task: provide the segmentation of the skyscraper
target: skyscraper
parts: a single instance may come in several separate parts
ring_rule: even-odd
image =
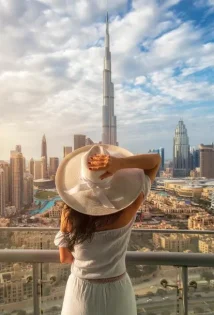
[[[23,205],[23,174],[24,176],[23,167],[23,157],[22,153],[19,153],[15,151],[11,151],[11,160],[10,158],[11,164],[11,197],[12,205],[14,205],[15,206],[17,211],[21,210],[21,209]]]
[[[55,176],[59,165],[59,158],[57,157],[50,157],[50,162],[49,175],[51,176]]]
[[[183,121],[181,120],[180,120],[175,130],[175,134],[173,142],[173,176],[176,177],[182,177],[189,176],[190,169],[189,162],[189,154],[190,156],[189,150],[190,152],[189,144],[189,140],[186,127]]]
[[[110,46],[109,25],[108,14],[107,12],[106,25],[105,50],[104,64],[103,77],[103,111],[102,109],[103,120],[102,125],[103,123],[102,130],[102,143],[104,144],[108,144],[117,145],[117,126],[116,117],[114,114],[114,86],[111,80],[111,57]]]
[[[29,170],[30,174],[34,177],[34,160],[35,159],[31,158],[29,164]]]
[[[16,145],[16,149],[15,147],[16,152],[21,153],[22,153],[21,146],[22,145]]]
[[[42,156],[41,159],[41,177],[42,179],[46,179],[47,177],[47,161],[45,156]]]
[[[151,149],[147,152],[150,153],[156,153],[160,155],[161,159],[161,163],[159,171],[162,170],[164,170],[165,157],[164,156],[164,148],[160,147],[159,149]]]
[[[42,177],[42,162],[40,161],[34,161],[34,180],[41,179]]]
[[[0,160],[0,168],[2,168],[4,172],[5,189],[5,202],[6,206],[10,201],[10,197],[9,199],[10,195],[9,193],[10,189],[10,181],[9,183],[10,177],[10,170],[9,163],[8,163],[4,161]]]
[[[30,206],[33,202],[33,176],[29,173],[25,172],[27,173],[24,173],[24,177],[23,194],[23,205],[28,206]]]
[[[64,157],[70,153],[72,152],[72,147],[70,146],[64,146],[63,149],[63,157]]]
[[[48,176],[47,160],[47,144],[45,135],[43,135],[41,149],[41,157],[45,157],[45,161],[43,158],[43,162],[45,163],[43,171],[43,175],[44,177],[42,178],[47,178]]]
[[[159,150],[159,154],[161,157],[161,167],[160,165],[161,170],[164,170],[165,158],[165,153],[164,148],[160,147]]]
[[[5,215],[5,176],[3,168],[2,168],[0,164],[0,217],[4,217]]]
[[[196,168],[200,167],[200,153],[199,149],[197,149],[194,147],[190,147],[190,170],[194,170]]]
[[[84,147],[86,142],[86,136],[84,135],[77,134],[75,135],[74,136],[74,150],[78,149],[79,148]]]
[[[200,175],[201,177],[214,178],[214,143],[210,144],[212,145],[205,145],[201,144],[199,147],[200,151]]]

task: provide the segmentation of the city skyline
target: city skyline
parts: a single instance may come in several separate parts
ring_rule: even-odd
[[[102,125],[102,79],[106,5],[98,3],[94,11],[94,3],[84,1],[86,7],[80,7],[68,0],[66,5],[56,2],[50,4],[34,1],[30,7],[25,0],[22,6],[17,6],[16,2],[11,2],[5,7],[0,3],[0,19],[5,37],[0,50],[1,61],[0,68],[1,83],[0,88],[1,99],[0,110],[3,114],[0,119],[0,135],[1,159],[9,160],[9,151],[19,143],[26,158],[38,157],[38,144],[44,132],[48,140],[49,156],[62,156],[62,146],[72,146],[72,138],[74,134],[85,134],[96,142],[101,141]],[[110,18],[112,62],[114,70],[112,79],[115,84],[115,112],[118,118],[118,138],[121,146],[133,152],[148,152],[149,148],[165,147],[166,158],[172,158],[172,145],[171,136],[178,120],[182,115],[188,130],[191,145],[195,146],[201,143],[210,144],[213,140],[214,103],[213,88],[213,59],[214,45],[212,39],[212,28],[213,12],[211,2],[195,1],[186,2],[177,0],[171,1],[167,0],[161,4],[155,1],[130,1],[116,0],[109,2],[109,12]],[[29,18],[31,19],[35,32],[28,27]],[[19,24],[21,16],[24,24]]]

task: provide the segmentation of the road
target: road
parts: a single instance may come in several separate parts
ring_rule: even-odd
[[[166,280],[170,281],[170,284],[176,284],[177,278],[177,269],[173,267],[167,266],[165,267],[161,267],[160,271],[158,272],[157,276],[148,281],[146,281],[137,285],[135,285],[133,286],[135,293],[136,294],[141,295],[145,294],[149,291],[155,293],[158,287],[161,287],[160,282],[163,278],[168,279]]]
[[[164,300],[160,297],[155,297],[151,299],[151,300],[147,302],[148,298],[141,298],[137,300],[137,304],[138,308],[142,307],[147,311],[158,311],[164,309],[174,309],[176,308],[177,300],[175,296],[174,297],[170,296],[167,300]],[[204,297],[205,296],[200,297],[192,296],[188,301],[188,305],[189,309],[192,309],[199,306],[203,308],[203,305],[206,305],[207,307],[212,306],[213,309],[214,305],[214,292],[212,292],[212,296]],[[182,304],[182,299],[181,302]]]

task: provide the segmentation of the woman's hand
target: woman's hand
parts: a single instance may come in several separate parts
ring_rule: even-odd
[[[103,155],[97,154],[89,158],[88,165],[89,169],[94,171],[98,171],[105,170],[105,173],[99,177],[102,179],[112,176],[115,173],[122,168],[122,159],[107,155]]]
[[[63,209],[61,215],[61,219],[60,228],[61,232],[68,233],[70,233],[72,229],[71,221],[70,223],[68,218],[69,214],[69,210]]]

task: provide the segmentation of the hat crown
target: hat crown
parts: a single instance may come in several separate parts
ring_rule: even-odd
[[[101,175],[105,173],[106,172],[102,170],[100,171],[95,171],[89,170],[88,162],[89,162],[90,157],[91,157],[97,154],[105,155],[109,155],[109,152],[101,145],[95,145],[84,155],[83,156],[81,160],[81,174],[84,179],[88,180],[93,183],[96,184],[100,185],[101,183],[102,187],[106,182],[109,182],[110,178],[105,179],[101,180],[100,177]]]

